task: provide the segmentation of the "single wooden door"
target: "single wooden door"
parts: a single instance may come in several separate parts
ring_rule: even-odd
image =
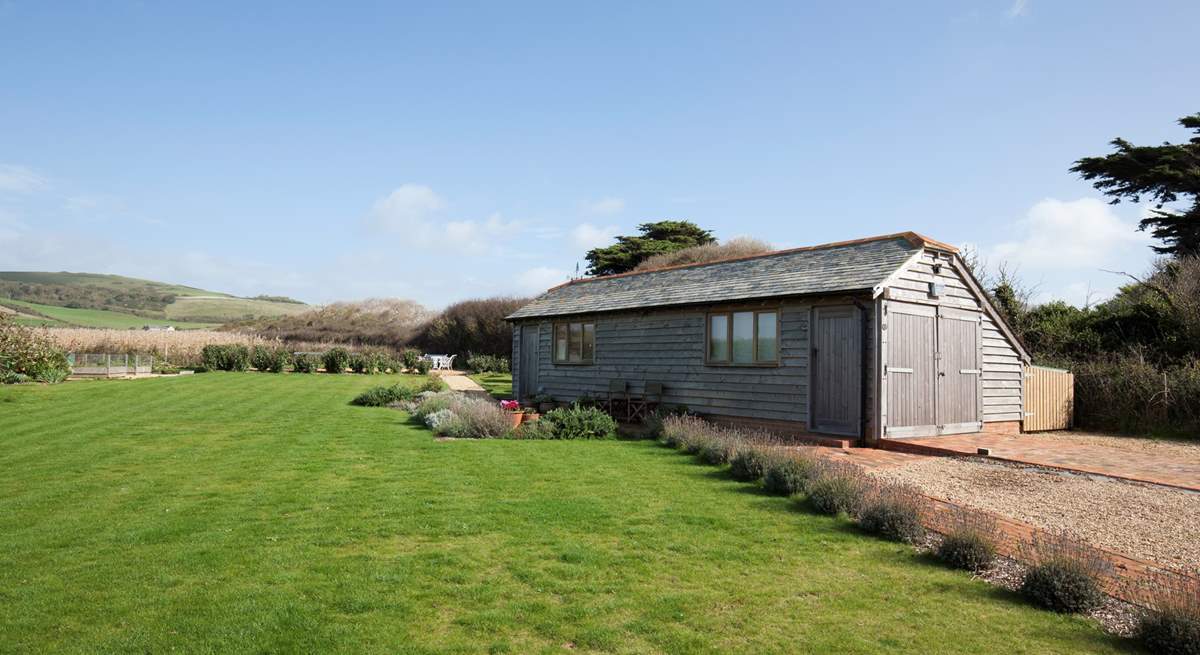
[[[947,309],[941,309],[938,318],[938,356],[937,397],[938,434],[955,434],[980,431],[981,427],[980,417],[981,355],[981,340],[979,315],[975,313],[955,313]]]
[[[899,437],[936,435],[938,423],[936,389],[937,367],[936,361],[937,341],[937,312],[935,307],[922,305],[888,302],[885,327],[887,344],[885,372],[886,384],[886,436]]]
[[[540,325],[522,325],[521,330],[521,337],[519,359],[517,393],[518,398],[524,399],[537,393],[538,379],[539,351],[540,340],[539,335]]]
[[[862,391],[862,311],[853,306],[831,306],[814,308],[811,357],[811,428],[816,431],[851,436],[860,436],[861,429]]]

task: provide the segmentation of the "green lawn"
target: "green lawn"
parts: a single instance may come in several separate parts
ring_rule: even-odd
[[[500,399],[509,399],[513,398],[512,374],[508,373],[483,373],[481,374],[473,374],[469,376],[478,383],[494,397]]]
[[[105,310],[59,307],[4,298],[0,298],[1,302],[19,311],[35,312],[53,320],[44,322],[47,326],[61,326],[65,324],[70,326],[119,329],[140,328],[146,325],[173,325],[178,328],[195,329],[216,327],[220,323],[201,323],[147,318],[130,314]],[[29,324],[37,320],[22,319],[22,323]]]
[[[186,377],[0,388],[0,651],[13,652],[504,652],[712,652],[1115,653],[1121,645],[1089,622],[1033,609],[1004,592],[933,564],[905,547],[861,535],[843,521],[812,515],[650,442],[439,441],[392,409],[347,406],[354,394],[391,377],[212,373]]]

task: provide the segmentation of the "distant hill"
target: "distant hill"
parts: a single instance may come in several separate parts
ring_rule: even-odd
[[[229,294],[180,285],[114,275],[61,272],[0,272],[0,305],[19,313],[19,322],[27,324],[68,325],[87,327],[139,327],[143,325],[174,325],[178,327],[208,327],[232,321],[286,316],[303,312],[311,308],[302,302],[279,296],[237,297]]]

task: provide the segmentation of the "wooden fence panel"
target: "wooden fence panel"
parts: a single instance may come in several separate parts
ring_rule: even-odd
[[[1024,409],[1023,432],[1069,429],[1073,424],[1074,392],[1074,381],[1073,374],[1066,370],[1035,366],[1025,366]]]

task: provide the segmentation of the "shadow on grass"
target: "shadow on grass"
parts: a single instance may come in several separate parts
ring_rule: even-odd
[[[671,448],[663,447],[655,451],[675,455],[682,465],[699,466],[708,469],[695,476],[711,482],[734,483],[722,485],[725,491],[753,496],[767,502],[757,503],[757,509],[781,515],[797,515],[825,519],[823,528],[832,533],[896,545],[896,549],[879,550],[877,560],[884,564],[899,564],[913,566],[924,571],[948,571],[965,575],[974,581],[972,573],[957,570],[947,565],[929,551],[919,551],[910,544],[889,540],[866,530],[844,514],[832,516],[817,510],[801,495],[786,497],[770,493],[758,482],[737,481],[732,475],[728,466],[713,466],[692,455]],[[982,585],[939,585],[939,591],[966,600],[982,597],[988,600],[1035,608],[1026,598],[1016,591],[984,581]],[[1095,638],[1095,643],[1134,653],[1145,652],[1133,641],[1102,630]],[[1082,620],[1091,620],[1084,617],[1076,617]]]

